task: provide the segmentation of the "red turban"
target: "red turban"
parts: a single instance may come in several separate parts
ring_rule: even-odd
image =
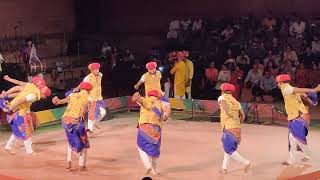
[[[221,86],[221,90],[224,91],[228,91],[235,92],[235,86],[231,84],[227,83],[223,83]]]
[[[157,65],[157,63],[155,62],[150,62],[146,64],[146,69],[148,70],[152,70],[156,69]]]
[[[159,92],[156,90],[149,90],[148,92],[148,96],[160,97],[159,96]]]
[[[92,63],[88,65],[88,69],[91,70],[100,69],[100,64],[98,63]]]
[[[39,77],[37,76],[36,76],[32,78],[32,83],[36,85],[37,86],[42,86],[46,85],[45,81]]]
[[[90,83],[86,82],[81,82],[80,84],[80,88],[81,90],[85,90],[90,91],[92,89],[92,85]]]
[[[45,95],[45,97],[49,97],[51,95],[51,91],[47,86],[43,85],[39,86],[39,88],[41,92],[41,93]],[[44,93],[43,90],[43,89],[45,89]]]
[[[281,74],[283,75],[279,75],[276,77],[276,81],[279,82],[290,81],[291,79],[290,75],[286,74]]]

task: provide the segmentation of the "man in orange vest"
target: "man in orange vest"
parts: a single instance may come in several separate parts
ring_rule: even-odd
[[[133,87],[137,90],[138,88],[139,90],[140,85],[144,83],[145,87],[145,95],[148,96],[148,93],[146,93],[150,90],[156,90],[163,94],[162,90],[161,89],[161,84],[160,82],[162,77],[160,71],[156,70],[157,66],[157,63],[155,62],[150,62],[146,64],[146,69],[149,71],[142,75],[142,76],[138,83]]]

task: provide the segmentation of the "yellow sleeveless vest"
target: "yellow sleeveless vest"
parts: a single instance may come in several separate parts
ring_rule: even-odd
[[[145,93],[147,97],[147,95],[149,90],[159,90],[157,91],[162,92],[161,87],[161,82],[160,84],[161,77],[161,73],[158,71],[156,71],[156,73],[154,77],[151,76],[149,72],[148,72],[144,74],[145,78],[145,83],[144,81],[145,87]]]
[[[236,128],[240,128],[241,126],[239,114],[239,109],[241,106],[239,102],[230,94],[223,94],[224,99],[227,104],[229,108],[229,110],[232,116],[231,118],[227,115],[225,111],[220,104],[220,107],[221,111],[220,116],[220,120],[222,128],[229,129]]]
[[[68,104],[66,110],[63,115],[63,117],[67,117],[78,118],[81,116],[81,112],[83,111],[84,106],[88,103],[88,99],[89,95],[87,91],[83,90],[78,93],[73,93],[75,94],[70,95]]]
[[[92,73],[90,73],[89,76],[89,82],[90,82],[92,86],[92,90],[89,93],[89,95],[93,98],[93,102],[94,101],[102,100],[103,99],[102,95],[102,91],[101,82],[102,78],[99,74],[99,76],[96,76]]]
[[[162,112],[163,112],[162,107],[162,102],[156,98],[154,97],[147,97],[143,99],[142,105],[140,111],[139,125],[147,123],[151,124],[155,124],[161,127],[162,127],[162,122],[152,110],[153,107],[155,107]]]
[[[301,99],[300,95],[294,93],[290,94],[286,94],[282,93],[284,98],[285,105],[285,109],[288,116],[287,120],[292,120],[300,116],[300,113],[305,114],[303,113],[308,113],[308,111],[306,107],[303,103]],[[286,88],[291,86],[290,84],[286,83],[281,86],[281,91],[282,91]]]
[[[27,83],[25,86],[24,90],[20,92],[18,96],[17,96],[11,101],[9,106],[10,106],[16,102],[30,94],[34,94],[37,98],[37,100],[40,100],[41,96],[40,94],[40,90],[33,84]],[[14,109],[13,110],[14,112],[18,110],[19,111],[19,115],[24,116],[28,113],[30,113],[30,108],[33,102],[25,102],[19,105]]]

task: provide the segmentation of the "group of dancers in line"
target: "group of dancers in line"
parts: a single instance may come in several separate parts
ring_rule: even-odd
[[[100,64],[96,63],[92,63],[88,67],[91,73],[84,78],[83,82],[70,93],[66,93],[66,97],[62,99],[55,97],[51,100],[55,105],[64,104],[68,104],[65,112],[62,117],[62,125],[65,131],[68,142],[67,151],[67,169],[71,169],[71,156],[73,151],[79,154],[79,170],[86,170],[86,161],[87,149],[90,147],[87,133],[92,133],[99,121],[106,115],[105,104],[103,103],[101,81],[103,75],[99,72]],[[148,62],[146,66],[147,71],[143,76],[145,88],[145,96],[143,97],[137,92],[132,97],[132,101],[137,103],[141,106],[137,135],[137,148],[142,161],[146,169],[146,174],[157,174],[157,160],[160,156],[161,136],[163,122],[169,118],[171,113],[169,100],[163,96],[160,82],[161,78],[161,74],[157,69],[157,64],[154,62]],[[0,108],[7,113],[7,120],[12,130],[12,134],[5,147],[6,151],[13,155],[12,147],[18,139],[23,140],[26,152],[29,154],[33,154],[31,137],[32,127],[32,122],[30,114],[30,106],[34,102],[51,95],[51,91],[46,85],[45,81],[37,77],[33,78],[32,83],[25,83],[6,76],[4,79],[17,85],[0,95]],[[290,165],[296,163],[296,152],[300,149],[304,154],[303,162],[309,160],[311,155],[307,142],[307,137],[310,118],[308,107],[317,104],[317,94],[320,90],[320,85],[313,89],[292,87],[290,84],[291,79],[290,75],[284,74],[276,77],[278,85],[282,92],[284,99],[285,107],[288,117],[288,125],[289,133],[288,137],[289,147],[289,158],[282,165]],[[235,90],[235,86],[231,84],[225,83],[221,85],[221,95],[218,99],[221,111],[222,142],[224,151],[224,157],[221,172],[227,174],[227,167],[230,159],[234,159],[244,166],[245,173],[250,168],[251,162],[240,155],[237,151],[241,138],[241,123],[245,118],[245,114],[240,104],[232,95]],[[88,124],[87,129],[84,117],[85,113],[88,113]]]

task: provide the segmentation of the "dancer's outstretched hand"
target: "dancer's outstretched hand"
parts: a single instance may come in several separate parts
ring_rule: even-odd
[[[315,89],[317,92],[320,92],[320,83]]]
[[[52,103],[55,105],[57,105],[60,100],[56,95],[53,99],[52,97]]]
[[[6,74],[3,78],[4,80],[9,81],[11,78],[7,75]]]
[[[135,102],[141,97],[139,92],[136,92],[132,97],[132,101]]]

